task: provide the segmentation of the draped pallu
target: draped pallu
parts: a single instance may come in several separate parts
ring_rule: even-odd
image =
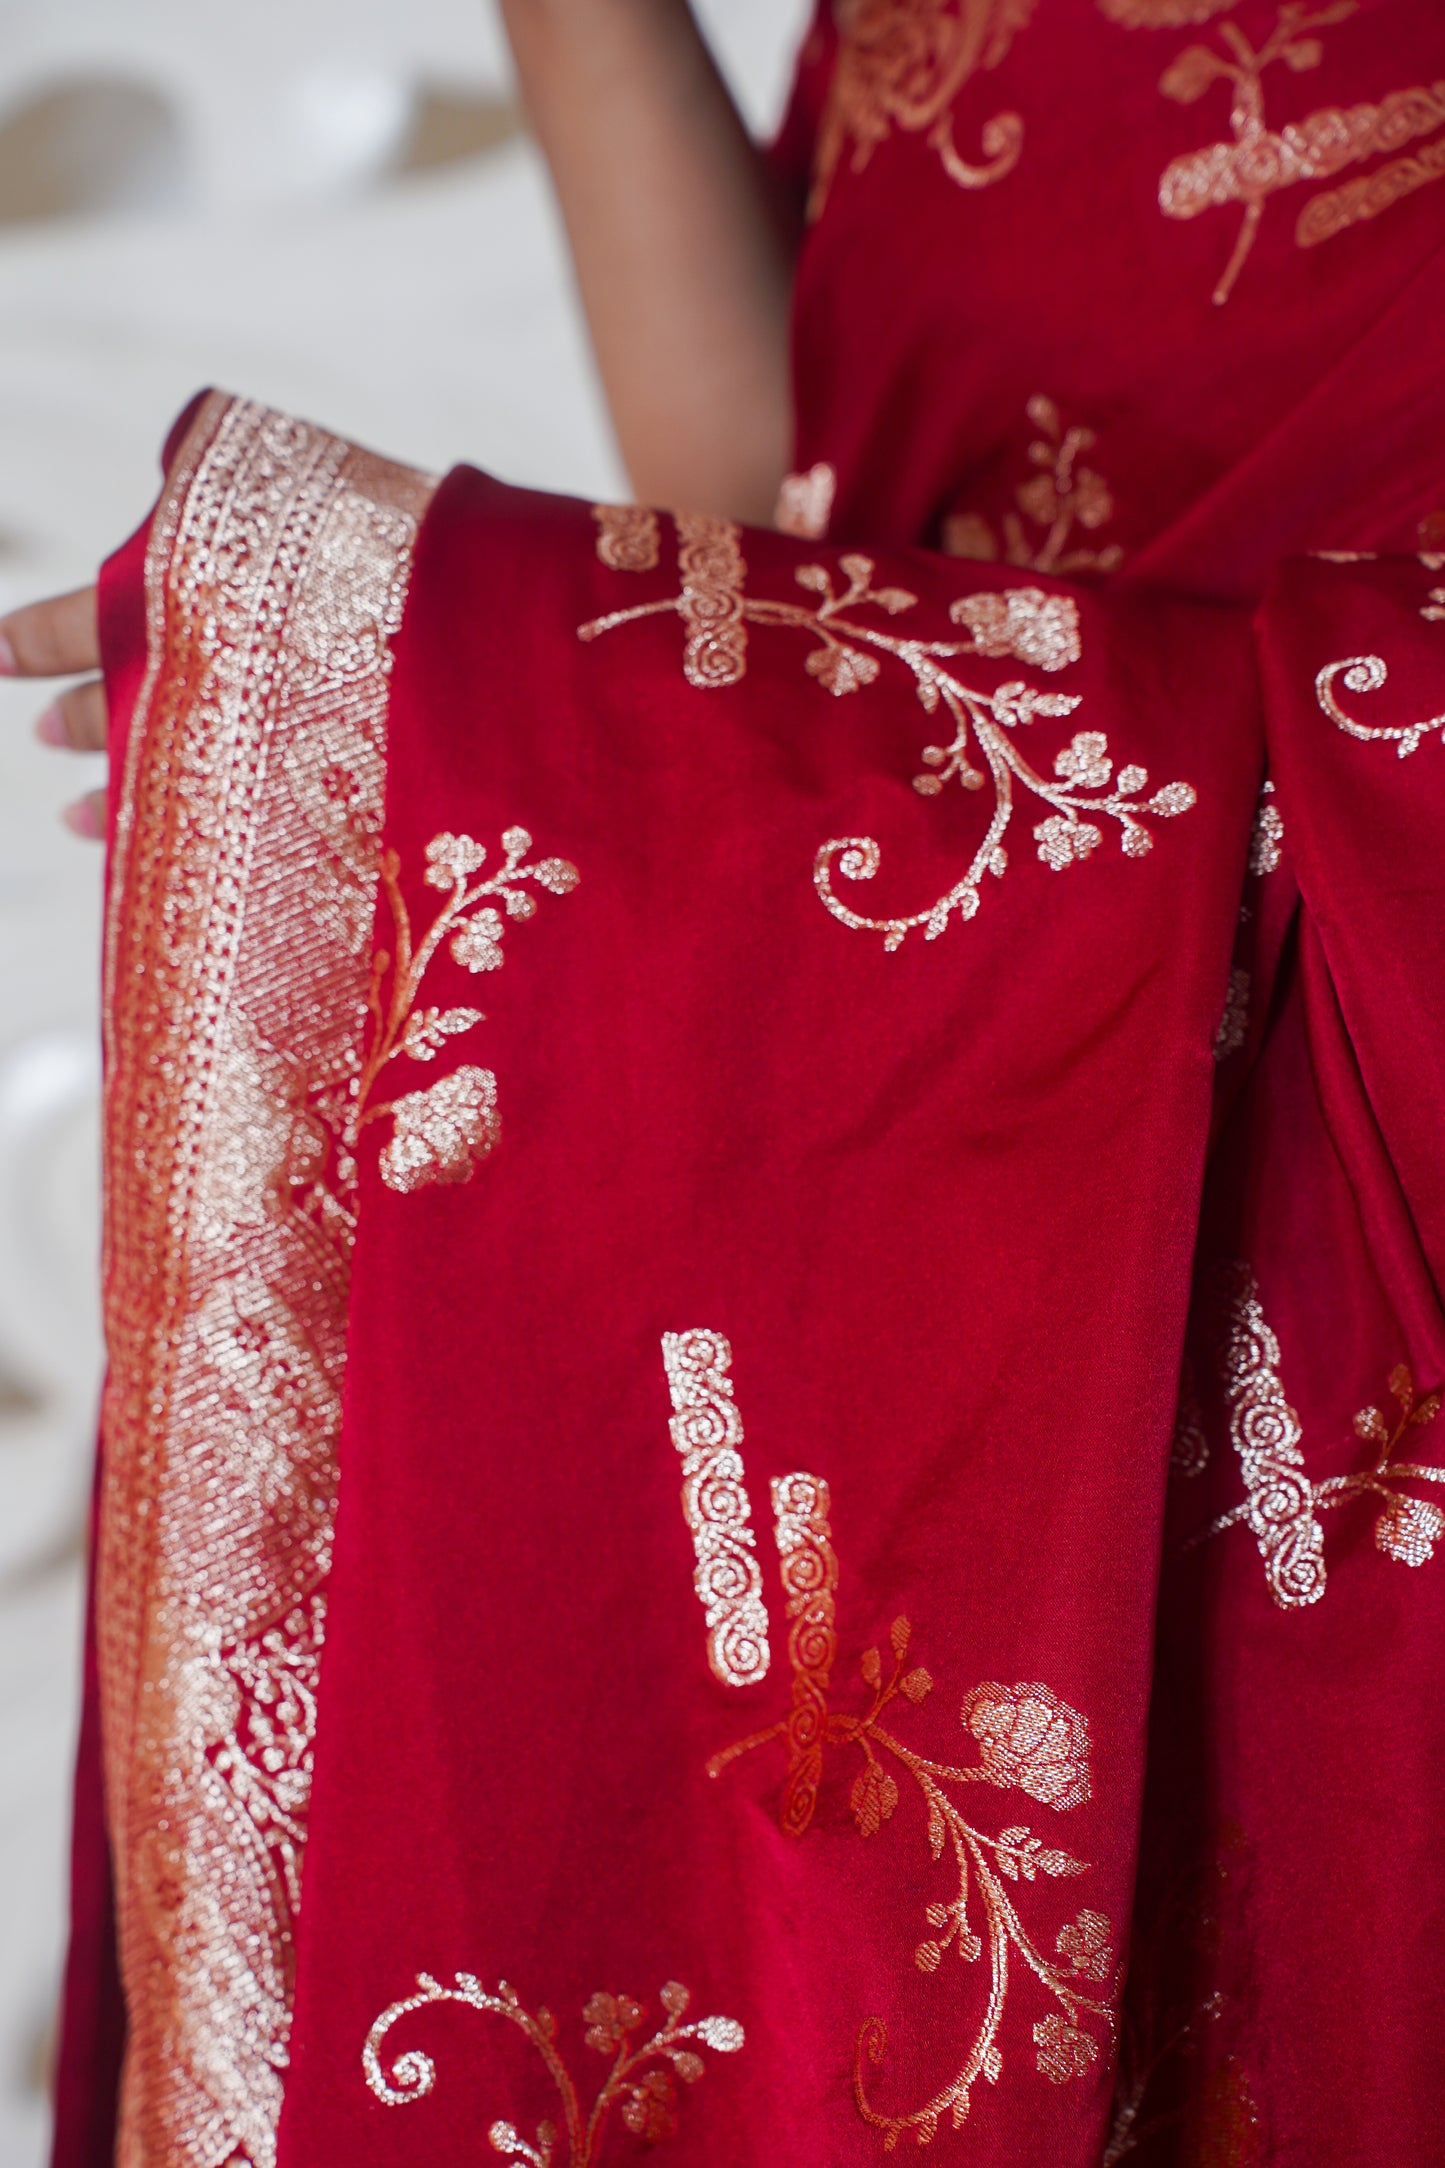
[[[1409,1735],[1434,1533],[1427,1451],[1440,1353],[1417,1100],[1431,1081],[1432,1002],[1405,935],[1433,898],[1430,567],[1301,565],[1263,614],[1261,681],[1247,623],[1189,605],[1097,598],[920,553],[822,550],[719,523],[528,496],[461,469],[429,503],[398,625],[424,483],[256,408],[210,399],[178,452],[145,559],[150,664],[130,718],[112,883],[111,1335],[99,1636],[129,2044],[120,2157],[276,2159],[289,2160],[399,2161],[488,2143],[507,2158],[595,2162],[666,2136],[680,2160],[856,2159],[932,2137],[1020,2162],[1099,2159],[1122,2022],[1126,2073],[1169,2088],[1119,2004],[1133,1896],[1161,1554],[1186,1692],[1258,1723],[1157,1743],[1161,1777],[1206,1874],[1260,1883],[1259,1929],[1211,1939],[1301,2000],[1296,1937],[1343,1935],[1358,1901],[1343,1868],[1386,1765],[1346,1753],[1360,1710],[1327,1662],[1370,1606],[1369,1712]],[[1266,1981],[1202,1990],[1195,2029],[1228,2045],[1202,2112],[1250,2126],[1287,2070]],[[1175,1412],[1212,1097],[1261,1048],[1217,1126],[1192,1429]],[[1427,1874],[1427,1824],[1399,1831],[1375,1901],[1403,1930]],[[1379,1413],[1314,1454],[1293,1408],[1363,1395],[1383,1359]],[[109,590],[117,687],[141,669],[134,551]],[[1429,1951],[1379,1938],[1374,2008],[1419,1995]],[[1355,1797],[1306,1785],[1328,1737]],[[1296,835],[1305,903],[1272,899]],[[1322,1972],[1313,2023],[1349,2028]],[[1259,682],[1276,781],[1263,800]]]
[[[159,507],[102,582],[115,778],[107,946],[107,1389],[57,2168],[389,2168],[456,2157],[609,2168],[655,2146],[697,2168],[867,2162],[917,2145],[1010,2168],[1355,2168],[1438,2153],[1441,1739],[1430,1667],[1445,1608],[1439,847],[1445,702],[1445,468],[1431,100],[1445,68],[1437,11],[1055,0],[1054,10],[876,0],[819,18],[777,162],[812,204],[798,287],[799,451],[775,531],[527,493],[461,468],[439,485],[253,404],[210,394],[179,425]],[[1106,108],[1129,151],[1111,170],[1089,152]]]

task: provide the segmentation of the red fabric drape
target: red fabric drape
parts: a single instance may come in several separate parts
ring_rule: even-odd
[[[146,546],[110,568],[111,648],[121,794],[109,937],[112,1376],[101,1570],[102,1696],[130,2037],[119,2159],[311,2168],[483,2152],[585,2168],[664,2140],[678,2162],[859,2161],[916,2141],[1020,2167],[1431,2159],[1439,2145],[1431,1656],[1439,1582],[1440,1247],[1437,812],[1445,588],[1429,514],[1445,501],[1432,117],[1444,52],[1438,10],[1054,4],[858,6],[809,46],[785,155],[816,198],[798,286],[799,468],[779,535],[528,495],[461,470],[438,493],[302,425],[215,398],[194,412]]]

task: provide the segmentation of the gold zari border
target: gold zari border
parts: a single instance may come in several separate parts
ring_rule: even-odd
[[[272,2168],[287,2053],[296,1913],[306,1832],[316,1688],[334,1513],[355,1177],[342,1130],[360,1059],[384,785],[387,684],[417,528],[431,484],[310,426],[215,394],[199,410],[153,523],[146,568],[148,660],[120,790],[106,933],[106,1318],[109,1352],[98,1556],[98,1637],[109,1815],[129,2031],[117,2153],[120,2168]]]

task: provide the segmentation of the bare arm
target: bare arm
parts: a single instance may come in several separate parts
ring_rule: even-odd
[[[622,455],[642,500],[766,523],[791,450],[788,303],[796,235],[683,0],[501,0],[533,128],[549,164],[570,240],[578,283]]]

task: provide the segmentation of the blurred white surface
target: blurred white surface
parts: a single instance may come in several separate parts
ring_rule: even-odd
[[[391,454],[437,469],[466,458],[527,484],[597,495],[623,488],[585,350],[543,174],[515,123],[504,41],[486,0],[0,0],[0,605],[84,582],[147,510],[164,430],[193,390],[217,383],[307,414]],[[100,1350],[96,1299],[98,855],[58,828],[57,808],[94,778],[32,742],[36,696],[0,683],[0,2066],[0,2168],[39,2168],[48,2138],[43,2069],[62,1949],[69,1778],[79,1661],[82,1531]],[[699,0],[698,10],[758,127],[776,117],[807,0]]]

